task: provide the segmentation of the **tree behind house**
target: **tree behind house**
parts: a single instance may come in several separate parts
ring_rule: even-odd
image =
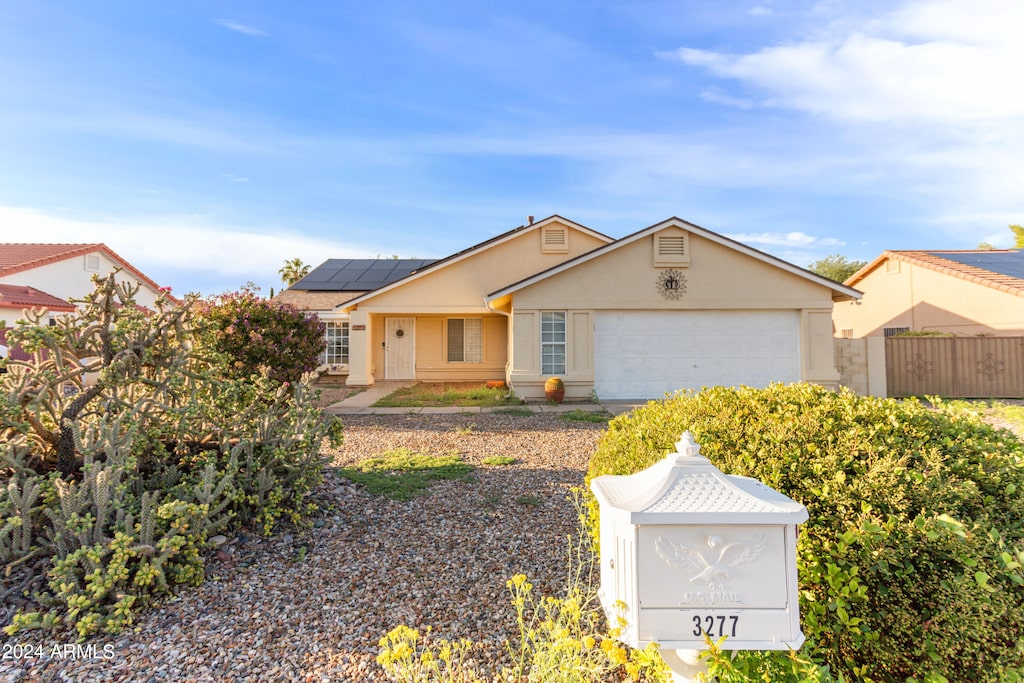
[[[867,264],[867,261],[862,261],[850,260],[839,254],[833,254],[807,265],[808,270],[837,282],[843,282]]]
[[[294,284],[307,275],[308,275],[311,269],[310,265],[304,264],[300,258],[293,258],[295,259],[286,260],[283,267],[279,271],[283,282],[289,287]]]

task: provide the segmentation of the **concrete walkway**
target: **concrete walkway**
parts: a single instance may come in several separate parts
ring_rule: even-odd
[[[566,413],[578,410],[586,412],[599,412],[606,411],[614,415],[629,411],[644,402],[626,401],[611,401],[598,403],[588,402],[579,403],[575,402],[557,404],[545,403],[528,403],[516,406],[478,407],[372,407],[378,400],[402,388],[413,386],[416,382],[384,382],[376,383],[368,388],[326,408],[325,412],[336,415],[361,414],[450,414],[503,412],[511,410],[527,410],[540,413]]]

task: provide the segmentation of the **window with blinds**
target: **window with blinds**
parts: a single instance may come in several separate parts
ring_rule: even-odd
[[[320,358],[320,364],[325,365],[346,365],[349,361],[349,322],[325,321],[325,349]]]
[[[566,319],[567,315],[565,311],[546,311],[541,313],[541,372],[545,375],[566,375],[566,346],[567,342]]]
[[[447,322],[447,356],[448,362],[480,363],[482,359],[482,320],[478,318],[449,318]]]

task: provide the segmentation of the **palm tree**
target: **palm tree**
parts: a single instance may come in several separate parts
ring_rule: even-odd
[[[283,282],[289,287],[304,277],[310,272],[311,266],[304,264],[300,258],[295,258],[290,260],[286,260],[283,267],[279,271]]]

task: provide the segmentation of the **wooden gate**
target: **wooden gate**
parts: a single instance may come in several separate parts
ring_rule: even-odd
[[[953,398],[1024,398],[1024,337],[891,337],[886,340],[886,364],[888,392],[891,397],[923,396],[932,395]]]

